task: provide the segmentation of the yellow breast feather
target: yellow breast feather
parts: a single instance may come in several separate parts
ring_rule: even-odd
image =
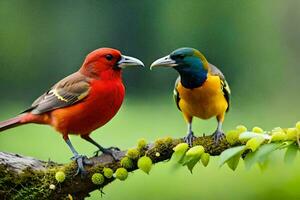
[[[228,104],[224,96],[222,89],[221,81],[219,76],[208,75],[207,79],[203,85],[197,88],[191,89],[184,88],[181,83],[178,83],[177,88],[180,97],[179,106],[182,111],[185,115],[198,117],[202,119],[207,119],[216,116],[225,112],[228,106]]]

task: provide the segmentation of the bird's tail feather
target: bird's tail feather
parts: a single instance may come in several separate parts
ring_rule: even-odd
[[[17,116],[13,118],[0,122],[0,132],[1,132],[8,129],[21,125],[22,123],[21,124],[22,115],[18,115],[20,116]]]

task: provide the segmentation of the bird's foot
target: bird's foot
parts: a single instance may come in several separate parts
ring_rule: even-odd
[[[121,150],[117,147],[108,147],[110,148],[106,148],[100,149],[94,152],[94,155],[97,156],[99,155],[99,152],[101,152],[105,154],[108,154],[114,158],[114,160],[118,161],[119,159],[119,158],[116,153],[120,151]]]
[[[87,176],[87,172],[84,168],[84,165],[91,165],[94,163],[88,159],[87,156],[83,155],[76,155],[72,157],[71,160],[75,160],[77,164],[77,170],[74,176],[77,176],[79,173],[83,178],[86,174]]]
[[[189,132],[186,137],[183,138],[186,143],[191,147],[192,147],[193,143],[193,142],[196,137],[195,137],[193,132]]]
[[[224,139],[225,138],[225,134],[221,131],[216,130],[213,134],[212,136],[215,144],[218,145],[220,141]]]

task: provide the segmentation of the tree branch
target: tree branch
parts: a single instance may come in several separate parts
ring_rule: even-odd
[[[83,199],[88,196],[90,192],[102,188],[111,182],[115,180],[115,178],[107,179],[106,177],[103,184],[99,185],[92,184],[91,177],[96,172],[102,173],[103,167],[109,167],[114,171],[121,166],[120,161],[115,161],[110,155],[102,155],[90,158],[93,164],[85,167],[88,173],[85,177],[75,176],[77,166],[75,162],[73,162],[66,164],[61,164],[49,161],[48,162],[35,159],[36,158],[27,157],[16,154],[0,152],[0,199]],[[140,150],[140,156],[146,155],[151,158],[152,162],[156,163],[170,159],[173,153],[173,148],[178,144],[182,142],[182,139],[178,139],[164,138],[165,139],[160,139],[153,143],[148,145]],[[233,147],[224,139],[217,147],[213,142],[212,138],[209,136],[204,136],[195,138],[194,145],[202,145],[207,153],[211,155],[218,155],[223,151],[231,147]],[[65,172],[66,178],[62,183],[58,183],[55,177],[56,172],[61,170]],[[126,151],[117,152],[117,157],[121,160],[125,155]],[[137,160],[134,160],[134,167],[127,171],[133,171],[137,169]]]

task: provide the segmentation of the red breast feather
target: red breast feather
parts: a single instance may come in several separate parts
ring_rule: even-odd
[[[84,99],[80,102],[72,106],[60,109],[55,110],[51,112],[51,124],[57,130],[63,134],[78,134],[83,135],[90,134],[94,130],[102,126],[112,119],[118,111],[123,101],[125,93],[125,89],[121,79],[117,80],[107,80],[106,81],[96,80],[92,81],[91,84],[90,94]]]

